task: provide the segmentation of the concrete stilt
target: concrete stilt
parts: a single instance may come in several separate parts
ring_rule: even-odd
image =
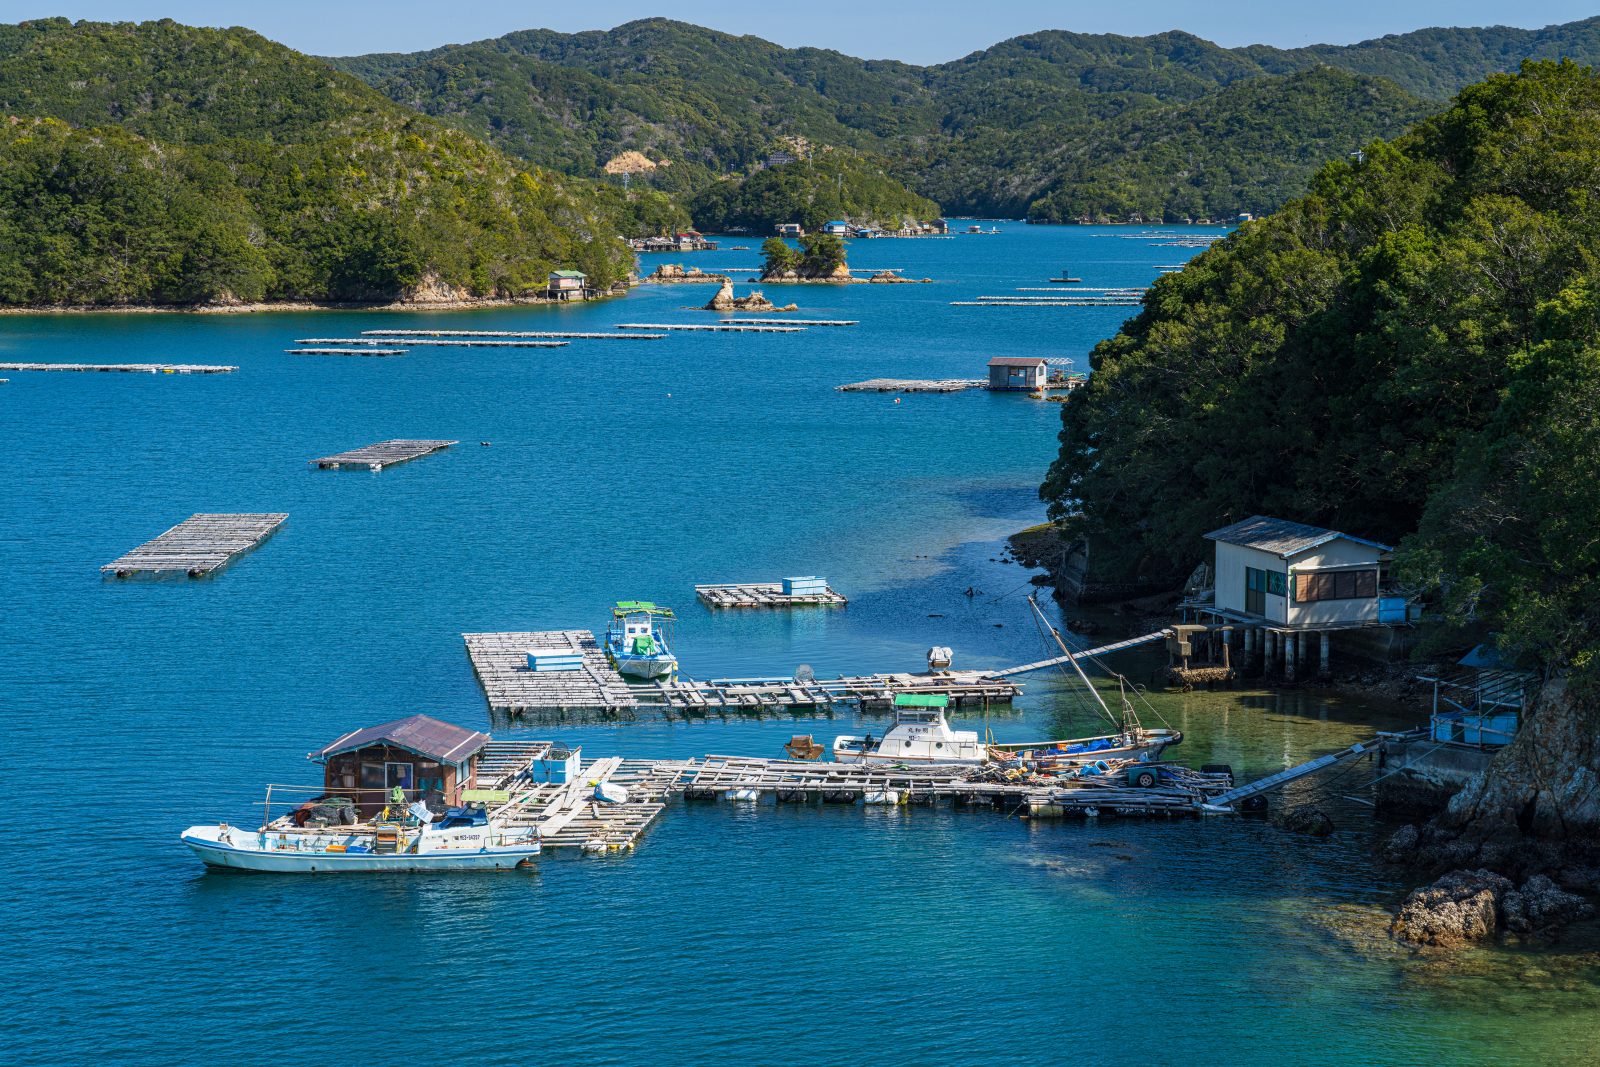
[[[1319,676],[1326,678],[1331,674],[1331,634],[1325,631],[1320,634],[1320,653]]]
[[[1264,668],[1269,673],[1276,671],[1279,651],[1279,634],[1268,629],[1265,633],[1266,647]]]
[[[1299,648],[1299,636],[1294,633],[1285,634],[1284,674],[1285,680],[1294,681],[1297,673]]]

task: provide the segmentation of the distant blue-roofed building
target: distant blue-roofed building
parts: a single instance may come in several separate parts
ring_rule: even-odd
[[[841,220],[831,220],[822,227],[823,233],[839,236],[847,236],[850,232],[850,227],[847,221]]]

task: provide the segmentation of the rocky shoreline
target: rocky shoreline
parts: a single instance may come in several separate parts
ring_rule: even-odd
[[[248,314],[267,312],[345,311],[459,311],[518,306],[559,305],[565,301],[530,295],[510,297],[473,297],[439,300],[338,301],[279,301],[237,302],[179,305],[80,305],[0,306],[0,315],[76,314],[156,314],[211,315]],[[589,300],[605,299],[626,294],[626,289],[600,292]]]
[[[1569,693],[1562,678],[1547,678],[1523,713],[1523,723],[1512,743],[1494,754],[1483,769],[1459,776],[1460,789],[1435,791],[1378,847],[1376,859],[1400,869],[1415,888],[1399,905],[1387,932],[1396,943],[1420,951],[1448,951],[1480,944],[1546,946],[1559,942],[1570,926],[1596,918],[1600,890],[1600,709],[1597,696]],[[1425,662],[1408,661],[1346,668],[1327,681],[1304,680],[1293,687],[1322,686],[1353,697],[1422,704],[1427,686],[1415,677],[1428,670]],[[1080,601],[1062,585],[1083,587],[1085,576],[1070,570],[1085,563],[1048,523],[1008,537],[1011,557],[1025,566],[1043,569],[1034,584],[1054,586],[1059,600]],[[1129,635],[1171,622],[1181,589],[1095,597],[1096,606],[1127,617]]]

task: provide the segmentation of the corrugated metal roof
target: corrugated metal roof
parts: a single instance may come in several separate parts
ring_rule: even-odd
[[[987,365],[991,367],[1034,367],[1046,363],[1045,359],[1041,357],[998,356],[990,359]]]
[[[351,732],[308,756],[311,760],[324,761],[331,756],[378,744],[386,743],[438,761],[459,764],[481,749],[490,738],[487,733],[469,730],[419,714]]]
[[[1286,559],[1336,539],[1342,538],[1384,551],[1391,551],[1391,546],[1332,530],[1287,520],[1257,515],[1206,534],[1206,539],[1267,551]]]

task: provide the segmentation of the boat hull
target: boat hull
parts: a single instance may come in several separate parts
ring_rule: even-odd
[[[618,672],[623,675],[648,680],[653,680],[671,677],[675,672],[677,665],[674,657],[645,657],[617,656],[613,654],[611,658]]]
[[[1012,756],[1026,756],[1042,763],[1059,764],[1085,764],[1101,760],[1110,761],[1116,760],[1150,762],[1159,760],[1165,749],[1182,742],[1182,734],[1178,731],[1150,731],[1143,742],[1136,744],[1113,744],[1105,747],[1091,748],[1089,744],[1103,739],[1063,742],[1058,741],[994,746],[997,750]]]
[[[226,842],[204,833],[207,828],[196,827],[183,834],[181,839],[207,867],[267,873],[295,873],[306,874],[390,872],[506,870],[528,865],[541,853],[537,840],[524,847],[500,847],[471,851],[465,849],[418,853],[388,854],[312,851],[255,847],[259,833],[235,833],[235,840],[249,842],[245,845]]]

